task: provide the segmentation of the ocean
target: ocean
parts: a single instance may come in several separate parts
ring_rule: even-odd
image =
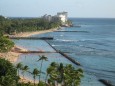
[[[84,77],[82,78],[81,85],[79,86],[105,86],[97,80],[102,79],[104,79],[109,81],[115,86],[115,19],[103,18],[70,18],[70,19],[73,23],[74,26],[72,27],[64,27],[60,28],[57,32],[52,32],[39,35],[34,35],[32,36],[43,37],[54,37],[54,40],[47,40],[50,44],[58,50],[64,52],[72,58],[78,61],[83,66],[81,67],[84,71]],[[49,51],[53,52],[54,50],[43,40],[14,40],[15,44],[16,44],[23,47],[28,49],[29,50],[36,50]],[[39,55],[40,54],[22,54],[16,63],[21,62],[22,62],[26,65],[29,65],[31,72],[35,67],[39,67],[39,64],[41,64],[36,61],[38,59]],[[59,54],[57,53],[46,53],[45,55],[48,57],[49,61],[44,63],[43,71],[45,71],[47,67],[48,64],[53,61],[60,62],[62,62],[66,64],[73,64],[73,66],[78,67],[76,68],[80,67],[74,64],[70,61]],[[31,79],[32,79],[32,76],[28,74],[25,76]],[[43,77],[44,78],[45,78],[44,74]]]

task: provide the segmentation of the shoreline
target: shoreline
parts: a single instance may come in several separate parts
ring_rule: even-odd
[[[18,53],[10,51],[5,53],[0,53],[0,58],[6,59],[7,60],[11,62],[12,63],[16,62],[18,58],[21,53]]]
[[[14,45],[15,46],[11,49],[12,50],[6,53],[0,53],[0,58],[4,58],[12,63],[15,63],[19,57],[22,53],[19,53],[19,51],[28,51],[28,50],[20,46]],[[10,35],[8,36],[21,37],[28,37],[34,35],[46,33],[55,31],[60,27],[56,27],[58,28],[55,28],[47,30],[38,31],[28,32],[19,33],[14,35]]]
[[[28,50],[19,46],[14,45],[14,46],[11,50],[11,51],[4,53],[0,53],[0,58],[3,58],[11,62],[11,63],[15,63],[19,57],[22,53],[19,53],[19,51],[26,51]]]
[[[27,78],[25,77],[24,79],[21,75],[20,78],[19,82],[23,82],[26,83],[31,82],[29,83],[34,83],[34,80]],[[36,84],[40,82],[38,81],[37,79],[35,82]]]
[[[42,34],[55,31],[59,28],[58,27],[56,28],[55,28],[47,30],[36,31],[30,32],[24,32],[13,35],[8,35],[11,37],[28,37],[33,35]]]
[[[28,50],[20,46],[14,45],[15,46],[11,49],[12,50],[6,53],[0,53],[0,58],[3,58],[11,62],[12,63],[14,63],[18,60],[19,56],[23,53],[19,53],[19,51],[28,51]],[[9,35],[10,38],[10,36],[17,37],[28,37],[33,35],[42,34],[55,31],[60,27],[56,27],[58,28],[55,28],[47,30],[38,31],[30,32],[26,32],[20,33],[13,35]],[[25,83],[31,82],[32,84],[33,82],[34,81],[28,78],[25,78],[24,81],[22,77],[20,77],[21,79],[20,80]],[[38,83],[38,82],[37,81],[37,83]]]

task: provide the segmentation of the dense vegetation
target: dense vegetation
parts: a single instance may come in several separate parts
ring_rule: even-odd
[[[59,21],[51,22],[48,21],[43,19],[44,18],[5,18],[2,16],[0,16],[0,29],[4,32],[2,33],[13,34],[21,32],[34,31],[44,30],[54,28],[60,26],[60,22]]]
[[[45,20],[42,18],[6,18],[2,16],[0,16],[0,52],[5,52],[9,51],[13,46],[15,44],[6,37],[2,35],[7,34],[14,34],[22,32],[37,31],[41,30],[45,30],[58,27],[59,25],[60,27],[60,22],[58,21],[54,22],[50,22],[46,20]]]
[[[82,69],[79,68],[79,69],[74,68],[71,64],[65,64],[53,62],[50,64],[45,73],[41,71],[41,69],[36,68],[32,71],[29,71],[29,68],[26,64],[25,66],[21,63],[19,63],[15,66],[11,63],[8,61],[4,59],[0,59],[0,86],[58,86],[56,85],[65,86],[78,86],[80,85],[81,77],[83,76],[83,72]],[[23,80],[25,77],[25,72],[27,72],[33,75],[34,83],[29,83],[31,82],[25,83],[23,83]],[[45,62],[47,57],[43,56],[42,56],[38,59],[42,61],[41,62],[40,64],[44,64],[43,63],[44,59],[45,60]],[[45,80],[43,82],[40,78],[41,78],[41,74],[45,74],[46,76]],[[22,79],[20,83],[20,80],[19,76],[20,76],[19,72],[23,75],[23,79]],[[36,83],[36,77],[40,77],[39,78],[39,83]],[[42,68],[42,65],[41,66],[40,68]]]
[[[16,71],[16,68],[8,61],[4,59],[0,59],[0,86],[16,86],[18,79]]]
[[[18,73],[19,73],[19,69],[23,74],[23,70],[24,71],[28,72],[33,75],[34,83],[32,84],[28,83],[24,84],[25,83],[20,83],[21,86],[59,86],[57,85],[64,86],[79,86],[81,81],[81,77],[83,76],[83,70],[79,68],[79,69],[74,68],[71,64],[67,64],[52,62],[47,69],[45,73],[42,71],[40,70],[42,70],[42,66],[44,61],[47,61],[47,57],[43,56],[40,56],[39,60],[37,61],[40,61],[40,69],[36,68],[31,72],[30,70],[29,72],[29,68],[28,66],[24,66],[20,63],[17,64],[16,68],[18,69]],[[44,81],[41,80],[41,75],[44,74],[46,75],[46,77]],[[36,81],[36,77],[39,77],[39,83],[35,83]]]
[[[0,30],[0,52],[7,52],[11,50],[11,49],[14,45],[14,44],[7,36],[3,36],[2,32]]]

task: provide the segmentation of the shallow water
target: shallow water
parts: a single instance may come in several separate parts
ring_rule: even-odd
[[[66,64],[70,63],[68,64],[73,64],[75,66],[73,63],[64,57],[57,53],[40,53],[38,54],[21,54],[20,57],[15,64],[19,63],[20,61],[23,65],[27,65],[29,67],[29,71],[32,72],[34,68],[40,69],[41,61],[38,61],[39,57],[40,56],[45,55],[48,59],[48,61],[44,61],[43,63],[42,72],[44,72],[45,74],[42,74],[41,80],[42,78],[44,80],[46,75],[46,71],[46,70],[51,63],[52,62],[56,62]],[[25,73],[25,77],[31,80],[33,80],[33,76],[29,73]],[[20,70],[20,72],[21,77],[22,75]]]
[[[70,19],[72,20],[74,25],[81,25],[81,27],[77,27],[63,28],[59,30],[62,31],[78,31],[76,32],[53,32],[39,35],[35,35],[35,36],[44,37],[48,36],[50,37],[54,37],[54,40],[49,40],[48,42],[54,47],[58,50],[60,50],[63,52],[68,52],[67,54],[71,56],[73,58],[81,63],[85,72],[85,76],[82,81],[81,86],[86,86],[87,83],[87,86],[97,86],[98,83],[98,86],[104,86],[97,80],[100,79],[105,79],[111,81],[112,84],[115,85],[115,19]],[[36,48],[39,48],[43,50],[49,50],[53,51],[53,49],[43,41],[42,43],[41,40],[37,40],[33,41],[34,40],[28,40],[27,42],[23,40],[19,40],[15,43],[21,46],[27,47],[27,49],[34,50],[32,49],[39,50]],[[21,61],[23,61],[24,56],[21,56],[22,57],[18,59]],[[68,61],[67,61],[67,63],[72,63]],[[57,56],[56,54],[54,57]],[[40,44],[43,43],[43,45]],[[59,60],[56,61],[59,62]],[[51,56],[53,55],[52,53]],[[25,64],[25,59],[24,62]],[[75,64],[74,66],[76,67]],[[20,44],[21,43],[23,44]]]
[[[47,51],[54,52],[54,48],[53,50],[49,45],[50,44],[48,44],[43,40],[14,40],[15,44],[18,46],[20,46],[28,50],[33,51],[42,51],[46,52]]]

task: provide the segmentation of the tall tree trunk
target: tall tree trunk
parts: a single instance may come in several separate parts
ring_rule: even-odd
[[[41,72],[43,60],[41,61],[40,72],[39,81],[40,83],[41,73]]]
[[[34,76],[34,86],[35,86],[35,74]]]
[[[47,73],[45,81],[45,82],[47,86],[46,80],[47,82],[48,74],[49,73]]]
[[[24,78],[24,73],[23,75],[23,80]]]
[[[19,77],[19,68],[17,71]]]

